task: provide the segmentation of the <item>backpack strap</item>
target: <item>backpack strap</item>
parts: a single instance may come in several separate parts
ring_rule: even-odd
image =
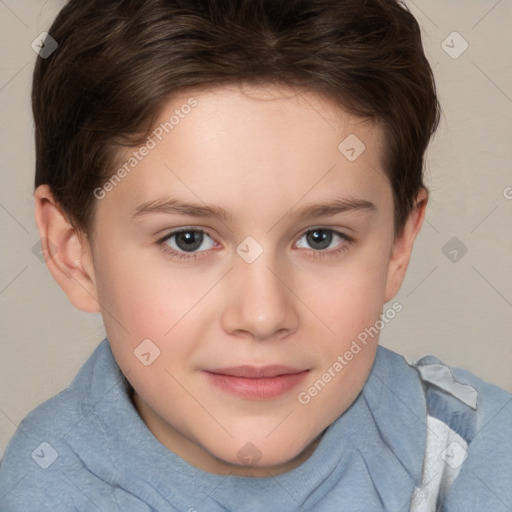
[[[466,459],[468,447],[477,432],[477,406],[478,394],[476,389],[455,379],[450,368],[433,356],[426,356],[411,366],[417,370],[424,388],[427,410],[427,435],[423,468],[422,484],[412,496],[410,512],[439,512],[445,497],[460,471],[462,465]]]

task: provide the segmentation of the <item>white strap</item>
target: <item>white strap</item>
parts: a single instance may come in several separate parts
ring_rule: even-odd
[[[425,454],[423,466],[422,485],[414,491],[411,503],[410,512],[436,512],[439,497],[445,495],[459,473],[461,465],[467,457],[467,442],[446,424],[438,419],[427,415],[427,437]]]

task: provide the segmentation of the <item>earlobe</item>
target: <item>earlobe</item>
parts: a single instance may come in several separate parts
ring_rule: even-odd
[[[411,212],[401,233],[396,237],[389,263],[385,294],[385,302],[391,300],[398,292],[402,284],[409,262],[415,240],[421,228],[424,219],[428,197],[428,192],[422,188],[416,199],[415,206]]]
[[[56,202],[48,185],[40,185],[35,192],[35,219],[41,240],[41,244],[47,265],[52,275],[74,306],[85,312],[96,312],[100,310],[98,303],[90,248],[85,235],[78,232],[70,223],[67,217]]]

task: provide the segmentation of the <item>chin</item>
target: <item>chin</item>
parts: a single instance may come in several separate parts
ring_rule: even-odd
[[[288,433],[282,438],[277,437],[271,440],[254,436],[252,442],[249,436],[245,436],[245,440],[240,442],[240,438],[231,440],[229,447],[225,444],[213,447],[215,449],[208,450],[215,458],[225,463],[236,467],[241,470],[248,469],[261,470],[263,476],[267,476],[270,471],[284,472],[290,470],[304,462],[313,452],[319,438],[301,443],[294,441],[299,436]]]

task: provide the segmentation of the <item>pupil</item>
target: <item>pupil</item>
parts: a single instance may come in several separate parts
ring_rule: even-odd
[[[307,236],[309,244],[314,248],[321,250],[327,248],[330,244],[332,240],[332,233],[324,230],[315,230],[310,232]],[[315,247],[315,243],[317,246]]]
[[[181,232],[176,235],[176,243],[180,249],[189,252],[191,252],[199,248],[203,240],[203,234],[194,230],[189,232]]]

